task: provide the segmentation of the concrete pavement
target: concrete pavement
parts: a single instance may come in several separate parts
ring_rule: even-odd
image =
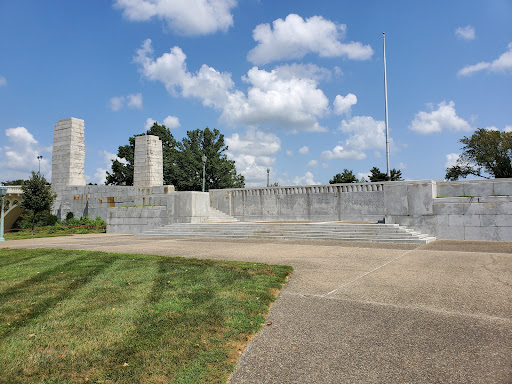
[[[229,383],[512,383],[512,243],[441,241],[419,246],[411,245],[315,241],[300,241],[147,239],[124,235],[107,234],[10,241],[2,243],[0,247],[57,248],[152,254],[230,260],[238,260],[293,265],[294,272],[271,309],[268,319],[270,324],[260,331],[244,352]]]

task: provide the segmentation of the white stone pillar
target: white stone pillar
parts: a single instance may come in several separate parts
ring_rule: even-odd
[[[163,186],[163,159],[162,142],[159,137],[152,135],[135,136],[134,172],[134,186]]]
[[[84,173],[85,151],[84,124],[84,120],[75,118],[69,118],[67,119],[59,120],[54,129],[54,135],[52,157],[52,188],[54,189],[58,187],[70,185],[86,185]]]

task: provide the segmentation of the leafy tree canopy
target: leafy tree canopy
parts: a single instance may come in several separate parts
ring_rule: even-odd
[[[370,171],[371,173],[369,177],[369,178],[371,182],[388,181],[387,174],[380,171],[380,169],[376,167],[373,167]],[[401,170],[397,170],[393,168],[393,169],[390,170],[390,174],[391,178],[389,181],[398,181],[403,180]]]
[[[461,148],[462,152],[454,166],[446,169],[446,180],[457,180],[460,178],[465,178],[470,175],[486,178],[512,178],[512,132],[502,132],[495,130],[488,130],[480,128],[475,131],[471,137],[464,137],[459,141],[465,145]]]
[[[41,173],[32,172],[32,177],[21,186],[23,193],[23,199],[21,206],[28,212],[28,216],[31,223],[32,233],[34,228],[35,224],[42,215],[48,215],[52,205],[57,195],[51,193],[51,187]]]
[[[330,180],[329,181],[330,184],[345,183],[354,183],[358,182],[358,180],[355,175],[354,175],[352,170],[344,169],[342,173],[338,173]]]
[[[27,180],[19,179],[17,180],[13,180],[5,181],[1,183],[4,186],[18,186],[23,185],[26,181]]]
[[[202,191],[203,164],[201,159],[204,154],[207,158],[205,166],[205,190],[213,189],[234,188],[244,187],[244,177],[236,173],[235,162],[227,159],[225,152],[228,148],[224,142],[224,136],[216,129],[211,130],[207,127],[203,130],[199,129],[188,132],[181,142],[176,141],[168,128],[156,122],[146,133],[157,136],[162,140],[163,148],[163,162],[164,184],[175,186],[176,190],[187,191]],[[133,173],[135,136],[129,138],[129,145],[119,146],[118,157],[122,161],[114,160],[112,164],[112,173],[108,172],[106,184],[123,185],[133,185]]]

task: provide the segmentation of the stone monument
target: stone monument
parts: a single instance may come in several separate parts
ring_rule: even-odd
[[[81,186],[86,185],[84,173],[85,151],[84,126],[84,120],[75,118],[70,118],[59,120],[55,126],[54,133],[52,160],[52,189],[63,186]]]
[[[135,136],[134,170],[133,186],[150,186],[163,186],[163,159],[162,142],[159,137],[152,135]]]

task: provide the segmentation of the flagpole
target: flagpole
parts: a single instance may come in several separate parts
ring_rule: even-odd
[[[390,162],[389,141],[389,137],[388,114],[388,108],[387,85],[387,75],[386,62],[385,39],[385,33],[383,32],[383,41],[384,63],[384,77],[385,99],[385,123],[386,145],[386,151],[387,173],[387,179],[391,181],[390,168]]]

